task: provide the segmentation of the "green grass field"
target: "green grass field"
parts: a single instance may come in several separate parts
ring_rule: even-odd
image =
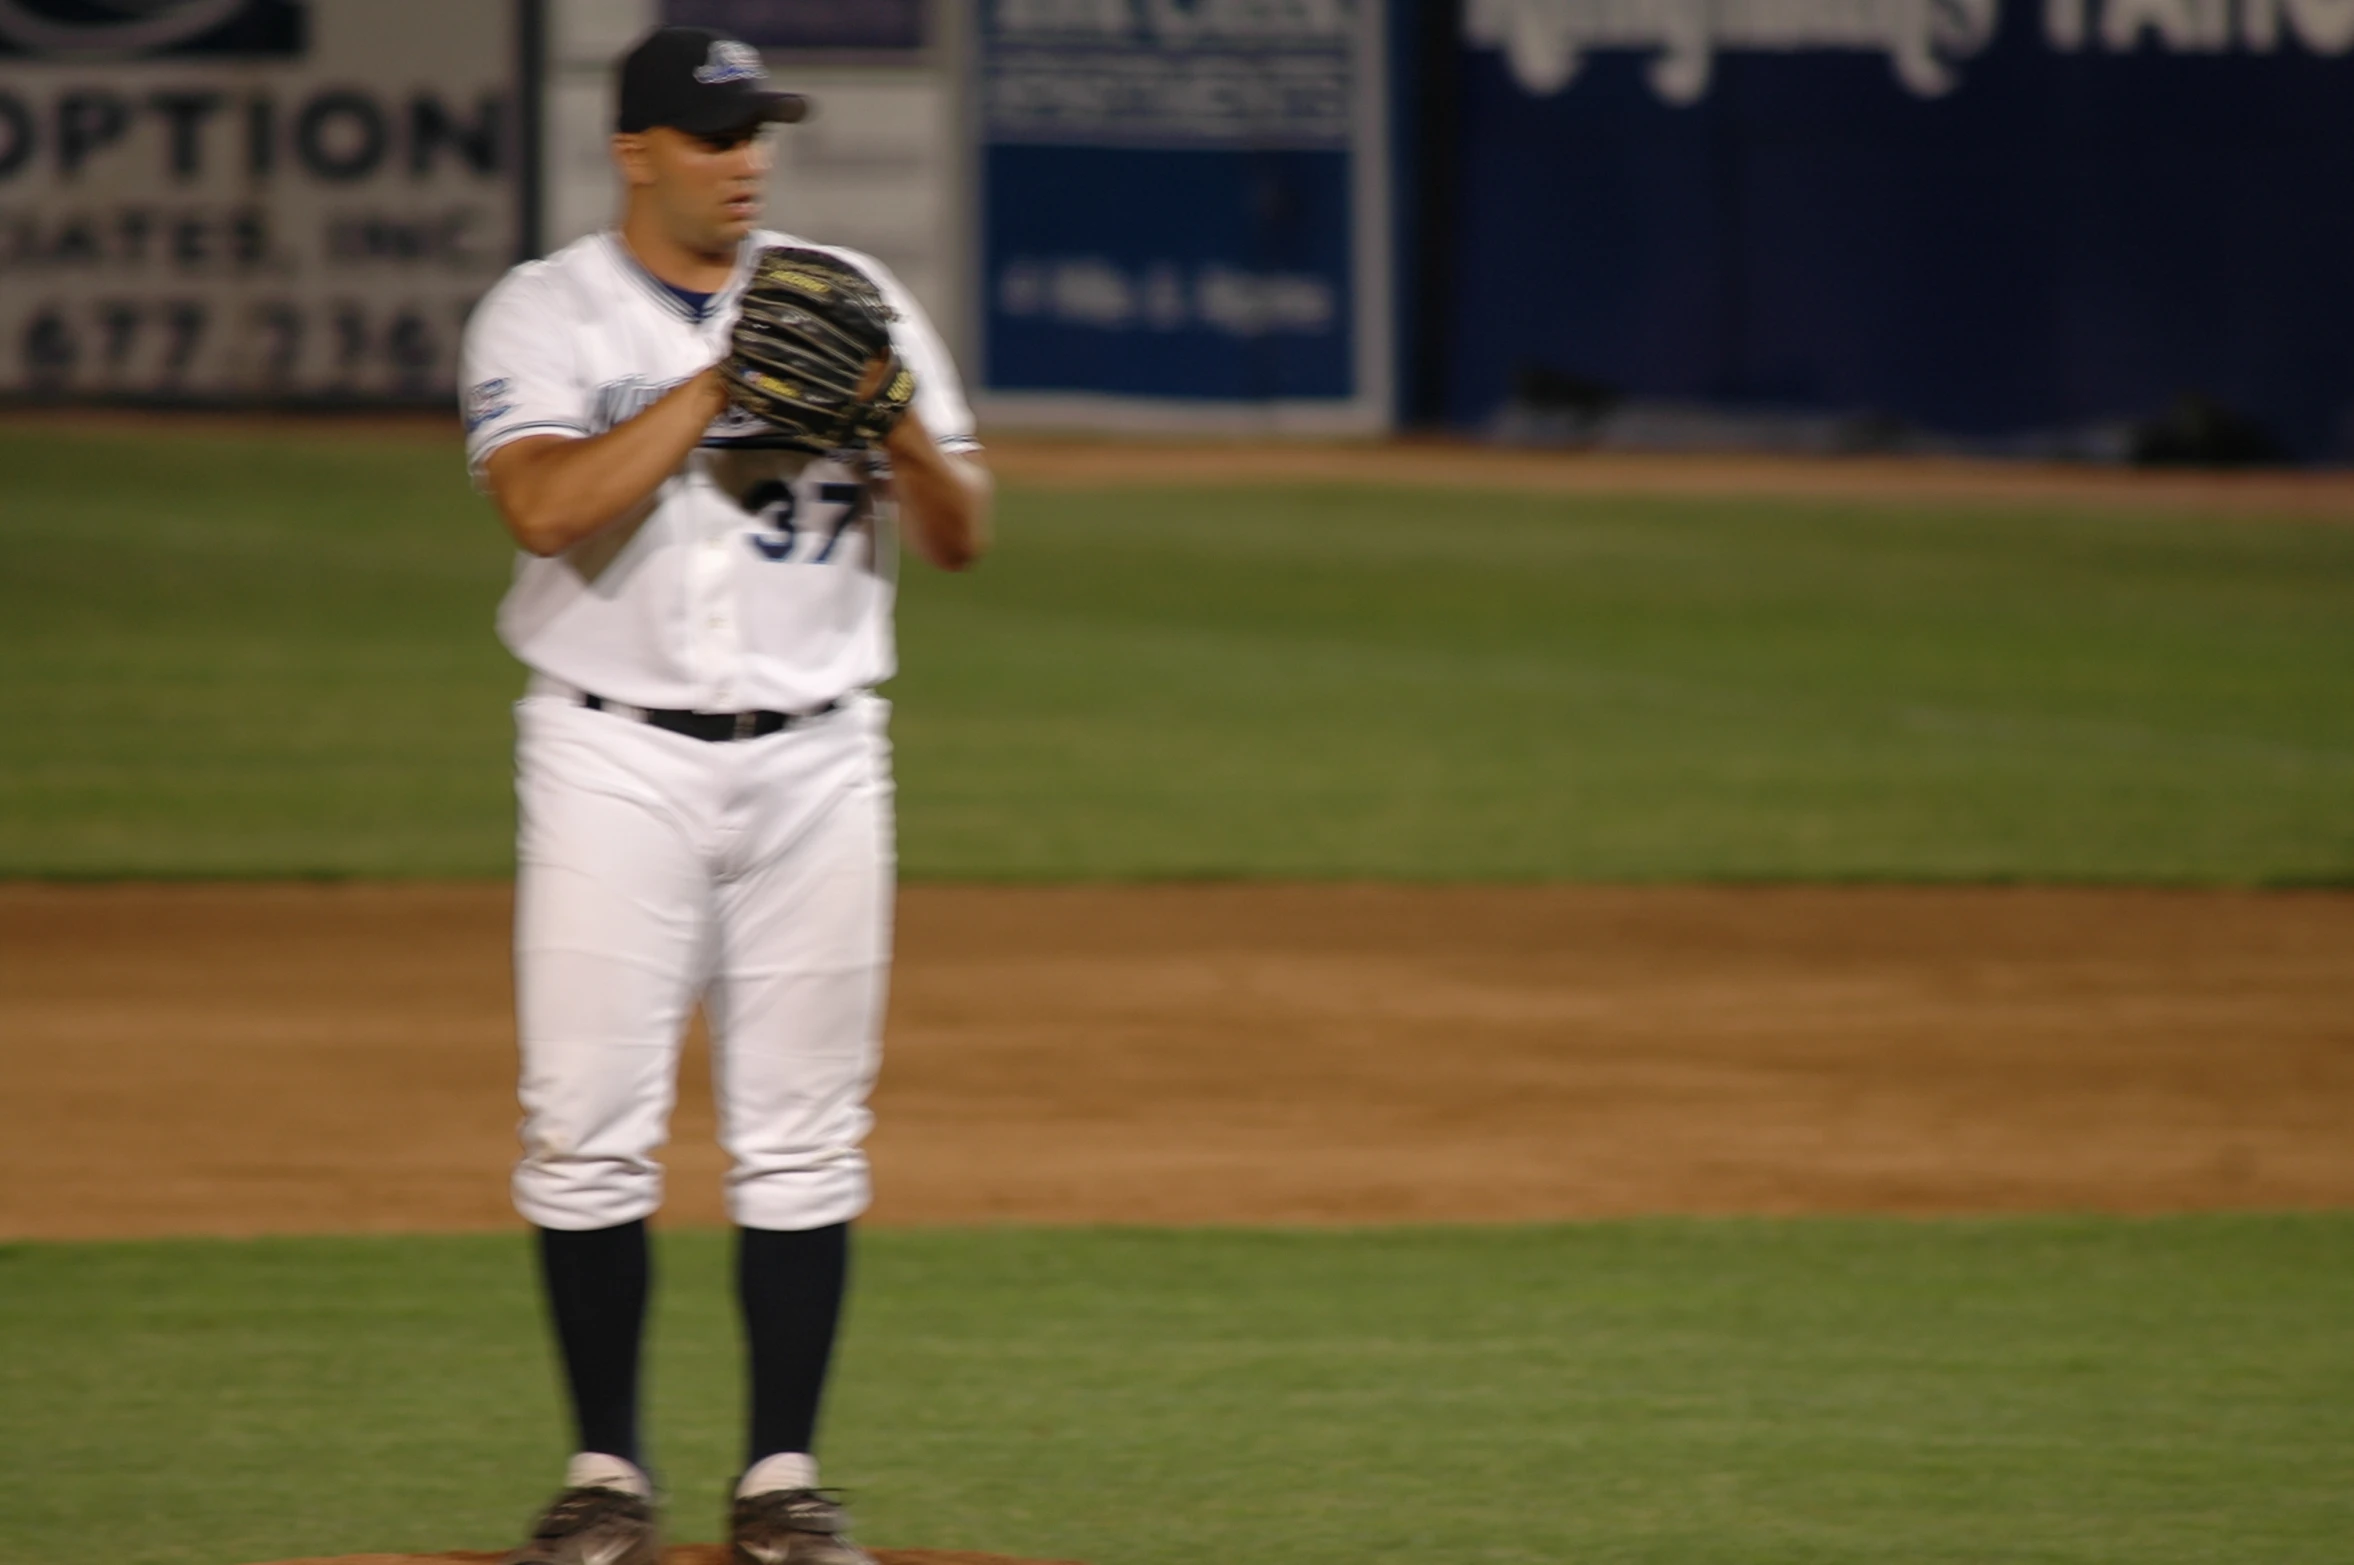
[[[974,577],[907,579],[898,723],[904,871],[917,878],[2036,879],[2234,883],[2354,881],[2354,527],[2006,508],[1610,499],[1327,488],[1006,493],[999,553]],[[1124,1564],[1613,1563],[2354,1562],[2354,1215],[2128,1220],[1688,1222],[1311,1233],[988,1230],[870,1234],[829,1426],[829,1476],[854,1487],[868,1539]],[[508,702],[520,680],[489,632],[508,552],[450,443],[0,430],[0,876],[500,875],[509,867]],[[0,1565],[209,1565],[370,1549],[506,1546],[554,1478],[563,1427],[520,1241],[420,1237],[0,1247]],[[667,1234],[653,1391],[656,1437],[686,1538],[711,1537],[735,1447],[736,1352],[719,1235]]]
[[[2095,1222],[1668,1221],[1546,1227],[1291,1233],[991,1230],[871,1234],[834,1400],[828,1476],[853,1487],[870,1542],[986,1549],[1110,1565],[1623,1562],[1951,1563],[2353,1561],[2354,1218],[2313,1216]],[[12,1477],[0,1552],[13,1565],[202,1565],[367,1549],[505,1546],[542,1497],[560,1460],[554,1392],[520,1239],[475,1236],[17,1247],[0,1252],[0,1463]],[[712,1537],[736,1445],[735,1348],[720,1235],[667,1235],[653,1381],[656,1438],[684,1538]]]
[[[2326,524],[1946,507],[1572,498],[1335,487],[1006,494],[999,553],[968,579],[907,573],[898,721],[905,871],[916,878],[1379,877],[1466,879],[1884,878],[2339,882],[2354,878],[2354,528]],[[494,518],[466,488],[455,449],[425,440],[124,436],[17,430],[1,433],[0,875],[500,875],[509,864],[506,709],[520,679],[489,633],[508,558]]]

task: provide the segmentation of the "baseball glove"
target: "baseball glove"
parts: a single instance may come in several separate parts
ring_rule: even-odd
[[[877,446],[904,413],[914,394],[914,376],[894,351],[889,324],[897,316],[870,277],[840,257],[807,248],[769,247],[758,254],[720,371],[731,403],[775,428],[789,446],[818,453]]]

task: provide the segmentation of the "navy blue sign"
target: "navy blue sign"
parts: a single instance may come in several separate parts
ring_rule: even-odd
[[[1060,0],[992,0],[984,6],[978,84],[983,127],[983,383],[991,392],[1100,394],[1209,403],[1315,402],[1345,405],[1371,394],[1361,371],[1365,220],[1363,126],[1371,120],[1378,74],[1360,7],[1346,0],[1254,7],[1200,0],[1070,5]]]
[[[61,61],[94,61],[170,55],[292,56],[302,54],[306,43],[305,11],[295,0],[0,0],[0,55],[40,57]]]
[[[2319,455],[2354,436],[2354,0],[1467,0],[1448,400],[1453,419],[1484,421],[1532,369],[1641,394],[1879,411],[1935,429],[1992,434],[2147,415],[2190,393],[2248,416],[2293,451]]]
[[[721,31],[760,48],[810,50],[894,51],[918,49],[924,42],[925,0],[663,0],[662,14],[665,24],[705,27]]]

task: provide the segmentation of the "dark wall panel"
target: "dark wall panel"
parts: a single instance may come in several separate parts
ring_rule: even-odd
[[[1474,424],[1493,414],[1521,367],[1536,364],[1647,395],[1887,412],[1936,429],[1989,434],[2147,414],[2192,391],[2252,414],[2298,451],[2318,454],[2345,440],[2354,405],[2354,55],[2322,56],[2286,43],[2271,52],[2163,53],[2146,37],[2128,51],[2053,49],[2037,12],[2014,6],[1945,96],[1915,96],[1878,53],[1725,49],[1696,102],[1665,102],[1642,52],[1591,52],[1566,88],[1532,93],[1494,48],[1463,51],[1452,317],[1446,322],[1448,417]]]

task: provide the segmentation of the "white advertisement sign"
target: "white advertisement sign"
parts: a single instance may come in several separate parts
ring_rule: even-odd
[[[156,0],[101,6],[46,0],[0,0],[0,394],[24,397],[445,400],[454,395],[456,337],[470,306],[517,258],[521,169],[514,6],[489,0],[312,0]]]

